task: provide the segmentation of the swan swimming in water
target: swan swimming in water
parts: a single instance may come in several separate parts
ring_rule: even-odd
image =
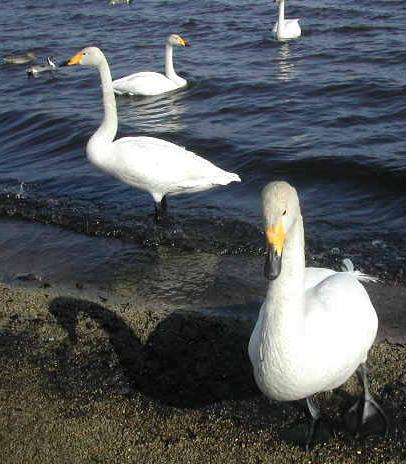
[[[137,95],[150,96],[162,94],[186,87],[188,82],[176,74],[173,64],[173,47],[178,46],[185,47],[189,46],[188,41],[180,36],[172,33],[167,39],[165,50],[165,74],[154,72],[138,72],[113,81],[113,87],[116,94],[123,95]]]
[[[35,77],[39,74],[45,72],[52,72],[56,70],[57,69],[57,65],[54,58],[50,56],[48,56],[46,60],[48,64],[42,65],[33,65],[27,68],[26,71],[29,76],[31,76]]]
[[[346,272],[336,272],[330,269],[305,267],[303,224],[298,197],[295,189],[285,182],[272,182],[263,189],[262,198],[267,248],[265,275],[270,281],[269,288],[250,339],[248,351],[257,385],[266,396],[277,401],[290,401],[306,399],[311,417],[311,423],[306,442],[306,450],[311,445],[320,413],[313,397],[316,393],[335,389],[347,381],[356,370],[364,389],[364,398],[360,400],[350,409],[351,413],[359,412],[361,427],[373,413],[378,413],[387,426],[385,414],[369,393],[365,364],[369,350],[375,339],[378,326],[377,315],[366,291],[359,280],[375,280],[370,277],[352,270],[352,263],[344,263]]]
[[[110,0],[109,3],[110,5],[125,4],[130,4],[132,0]]]
[[[278,40],[284,40],[293,39],[297,38],[301,36],[301,29],[299,23],[299,19],[285,19],[285,0],[275,0],[275,2],[279,4],[278,19],[272,31],[274,36]]]
[[[126,137],[115,140],[118,124],[116,104],[109,65],[102,51],[96,47],[87,47],[62,64],[66,66],[79,65],[85,65],[97,68],[100,74],[103,95],[104,117],[100,126],[87,142],[86,151],[88,160],[97,167],[131,186],[141,189],[150,193],[155,201],[155,217],[158,221],[166,208],[166,196],[203,191],[219,185],[226,185],[233,181],[240,182],[240,177],[236,174],[224,171],[205,159],[177,145],[158,138],[141,136],[137,137]]]

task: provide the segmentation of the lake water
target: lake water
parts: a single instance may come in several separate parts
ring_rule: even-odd
[[[60,63],[87,45],[97,45],[105,52],[115,79],[140,70],[162,71],[165,39],[169,33],[179,33],[190,41],[191,48],[175,50],[175,69],[191,83],[185,91],[154,98],[118,98],[119,135],[148,135],[163,138],[195,151],[223,168],[239,174],[243,182],[197,194],[170,198],[171,232],[162,242],[181,254],[203,251],[205,256],[233,253],[248,256],[261,253],[259,194],[263,186],[271,180],[284,179],[294,184],[300,193],[310,256],[352,256],[356,265],[403,280],[406,256],[406,156],[405,133],[406,103],[406,5],[404,0],[365,1],[287,0],[286,16],[301,18],[303,35],[298,41],[276,42],[270,35],[277,14],[274,1],[152,1],[110,6],[107,0],[20,0],[3,4],[0,25],[2,55],[34,49],[40,61],[53,54]],[[152,258],[144,249],[159,242],[163,235],[152,226],[153,206],[150,196],[120,183],[97,170],[86,161],[84,150],[87,139],[95,131],[102,117],[99,76],[95,70],[62,68],[54,75],[28,79],[23,66],[1,64],[0,71],[0,271],[4,281],[26,272],[46,281],[81,280],[86,275],[98,276],[111,289],[112,275],[117,283],[136,267],[139,276]],[[183,269],[190,261],[172,257],[170,269]],[[199,273],[196,283],[219,271],[215,270]],[[178,280],[186,279],[181,271]],[[88,238],[96,234],[105,238]]]

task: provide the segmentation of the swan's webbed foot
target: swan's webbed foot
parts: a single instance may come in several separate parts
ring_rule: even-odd
[[[282,435],[283,439],[303,448],[307,451],[310,451],[316,444],[326,442],[332,435],[331,429],[321,420],[320,410],[314,396],[306,397],[306,414],[308,418],[308,422],[306,423],[301,422],[284,431]]]
[[[383,425],[384,433],[386,435],[388,428],[388,420],[385,413],[381,407],[370,394],[368,385],[367,376],[368,371],[365,364],[361,364],[357,369],[357,373],[360,383],[362,383],[364,389],[364,393],[348,411],[347,416],[348,418],[355,417],[355,427],[350,425],[351,421],[347,421],[354,434],[358,436],[366,424],[370,423],[374,417],[379,416]]]

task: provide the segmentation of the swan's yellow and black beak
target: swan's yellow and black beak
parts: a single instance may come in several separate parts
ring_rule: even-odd
[[[189,40],[184,39],[184,38],[179,36],[179,44],[184,47],[189,47],[190,45],[188,41]]]
[[[68,60],[62,63],[60,66],[69,66],[81,64],[80,63],[83,57],[83,52],[81,51],[76,54]]]
[[[276,279],[279,275],[281,271],[283,246],[285,242],[285,231],[282,222],[281,222],[274,226],[266,228],[265,232],[266,242],[266,257],[264,269],[264,273],[266,278],[270,280]]]

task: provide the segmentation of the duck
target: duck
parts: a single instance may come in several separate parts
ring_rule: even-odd
[[[183,147],[162,139],[147,136],[125,137],[114,140],[117,132],[118,125],[117,110],[110,69],[106,57],[98,47],[86,47],[62,64],[66,66],[84,65],[97,68],[100,75],[103,99],[104,115],[101,125],[90,138],[86,146],[87,159],[96,167],[129,185],[147,192],[153,197],[155,208],[155,221],[159,222],[166,213],[167,205],[167,196],[204,191],[214,187],[242,181],[237,174],[228,172]]]
[[[305,267],[303,222],[297,190],[287,182],[277,181],[267,184],[262,192],[262,206],[265,226],[266,256],[264,272],[269,282],[267,293],[249,341],[248,352],[257,386],[267,398],[278,401],[291,401],[306,400],[310,418],[310,424],[304,447],[310,449],[320,417],[320,410],[314,397],[317,393],[332,390],[342,385],[356,372],[363,389],[363,394],[350,410],[348,414],[357,414],[360,420],[356,428],[361,428],[376,414],[380,416],[386,429],[387,419],[382,409],[369,392],[366,363],[369,351],[376,337],[378,326],[377,314],[361,281],[376,281],[373,277],[353,270],[351,264],[344,262],[344,271],[337,272],[326,268]]]
[[[34,65],[30,66],[26,69],[27,75],[35,77],[39,74],[45,72],[53,72],[57,69],[57,65],[54,58],[50,56],[49,55],[46,59],[47,64],[43,65]]]
[[[167,37],[165,48],[165,74],[154,72],[140,72],[129,75],[113,81],[113,88],[115,93],[119,95],[130,95],[151,96],[160,95],[187,87],[187,80],[181,77],[175,72],[173,62],[173,46],[187,47],[190,46],[188,40],[176,34],[172,34]]]
[[[37,58],[35,53],[30,51],[25,53],[19,54],[13,54],[7,55],[3,57],[3,61],[8,64],[28,64],[36,61]]]
[[[301,35],[301,28],[299,24],[299,19],[285,19],[285,0],[274,0],[279,6],[278,15],[278,19],[274,27],[272,32],[274,36],[278,40],[286,40],[299,38]]]

